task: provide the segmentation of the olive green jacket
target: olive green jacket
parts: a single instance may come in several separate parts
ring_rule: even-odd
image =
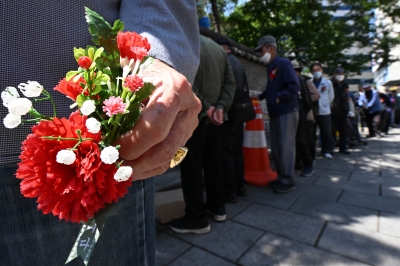
[[[224,110],[224,120],[227,120],[227,113],[232,103],[236,88],[235,80],[233,74],[226,52],[217,44],[215,42],[208,38],[201,36],[200,39],[200,64],[194,81],[193,90],[201,101],[202,105],[202,109],[199,115],[199,121],[205,117],[207,117],[206,113],[211,106]],[[205,123],[210,122],[208,118]]]

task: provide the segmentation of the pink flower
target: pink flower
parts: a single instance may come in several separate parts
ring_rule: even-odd
[[[126,108],[126,103],[125,105],[120,97],[116,97],[112,96],[110,98],[105,100],[103,103],[106,106],[103,106],[103,111],[110,117],[115,114],[122,113],[124,113]]]
[[[143,87],[144,84],[142,79],[137,75],[130,75],[126,77],[125,80],[124,86],[126,87],[132,92],[138,91],[139,89]]]

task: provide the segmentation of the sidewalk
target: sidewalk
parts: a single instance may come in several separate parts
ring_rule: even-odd
[[[368,140],[368,145],[351,150],[351,155],[334,154],[334,160],[318,159],[315,167],[316,171],[313,176],[305,178],[300,176],[296,177],[296,190],[286,194],[275,194],[270,187],[246,186],[248,197],[241,198],[236,204],[226,204],[228,220],[219,224],[211,220],[211,232],[205,235],[177,234],[171,231],[167,226],[157,224],[157,250],[156,259],[157,265],[250,265],[386,265],[391,266],[400,265],[400,129],[391,129],[389,136]],[[179,180],[179,171],[171,171],[156,181],[158,189]]]

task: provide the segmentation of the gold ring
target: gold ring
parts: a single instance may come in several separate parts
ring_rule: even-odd
[[[172,168],[176,166],[182,162],[182,161],[185,157],[188,151],[188,148],[184,147],[179,147],[178,151],[175,154],[173,158],[170,163],[170,168]]]

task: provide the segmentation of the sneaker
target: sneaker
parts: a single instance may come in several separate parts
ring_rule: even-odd
[[[214,211],[208,210],[208,213],[212,215],[214,220],[218,222],[221,222],[226,221],[226,213],[225,208],[220,208],[220,210],[212,210]]]
[[[278,185],[277,183],[277,185],[273,187],[275,192],[282,193],[286,193],[291,191],[295,189],[295,187],[293,183],[289,184],[285,184],[281,182],[280,181]]]
[[[324,156],[326,159],[332,159],[333,158],[331,154],[329,153],[325,153]]]
[[[182,218],[172,220],[169,226],[171,230],[177,233],[182,233],[182,234],[186,233],[203,234],[210,232],[211,228],[207,219],[205,218],[201,220],[195,220],[190,218],[186,216],[180,217]]]
[[[272,181],[268,184],[268,185],[272,187],[273,188],[279,184],[280,182],[280,180],[276,179]]]
[[[237,203],[237,195],[234,193],[226,193],[225,196],[226,202],[229,203]]]
[[[236,192],[236,195],[240,197],[245,197],[247,195],[245,187],[239,187]]]
[[[347,149],[345,150],[341,150],[338,152],[346,155],[350,155],[351,154]]]
[[[305,167],[301,173],[301,176],[306,177],[310,176],[315,172],[313,167],[312,166],[310,167]]]

